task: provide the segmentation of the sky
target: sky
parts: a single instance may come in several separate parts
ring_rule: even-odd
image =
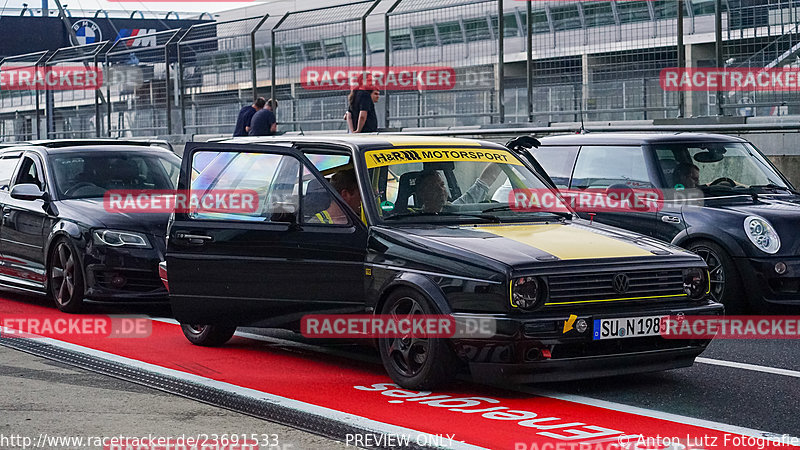
[[[134,11],[139,10],[146,13],[150,11],[165,12],[169,11],[184,12],[215,12],[268,2],[264,1],[243,2],[239,1],[213,0],[160,1],[148,0],[121,2],[102,0],[60,0],[65,7],[71,10],[78,9],[95,10],[99,9],[112,10]],[[42,5],[42,0],[0,0],[0,9],[6,10],[10,8],[22,8],[24,3],[28,3],[29,8],[39,9]],[[48,0],[50,9],[57,9],[54,0]],[[311,8],[313,1],[302,2]]]

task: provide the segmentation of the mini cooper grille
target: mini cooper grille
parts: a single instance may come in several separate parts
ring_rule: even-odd
[[[548,276],[549,295],[546,305],[551,306],[557,306],[561,304],[575,304],[575,302],[588,302],[600,300],[625,299],[632,299],[645,297],[684,296],[682,269],[674,270],[627,271],[601,273],[576,274]]]

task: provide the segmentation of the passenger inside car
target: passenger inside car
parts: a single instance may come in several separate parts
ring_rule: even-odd
[[[675,186],[682,185],[684,188],[689,189],[698,187],[700,176],[700,170],[698,166],[690,163],[681,163],[676,166],[674,173]]]

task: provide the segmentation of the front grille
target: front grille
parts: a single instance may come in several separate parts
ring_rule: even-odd
[[[666,270],[646,270],[557,275],[548,277],[549,296],[546,305],[553,306],[576,303],[618,299],[633,299],[651,297],[684,296],[682,269],[668,269]],[[628,280],[627,290],[619,291],[614,287],[614,278],[620,274],[624,274]]]
[[[99,271],[95,273],[96,280],[98,285],[104,288],[137,292],[148,292],[157,290],[163,287],[159,277],[156,271],[117,270],[115,271]],[[124,277],[124,283],[121,287],[117,287],[112,284],[112,280],[117,276]]]

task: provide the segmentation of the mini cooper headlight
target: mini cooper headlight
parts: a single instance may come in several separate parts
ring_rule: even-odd
[[[514,280],[512,284],[511,297],[511,306],[526,310],[535,308],[540,300],[544,297],[544,293],[545,287],[544,282],[536,277],[523,277]]]
[[[781,243],[778,235],[774,230],[770,223],[764,218],[756,216],[749,216],[744,221],[744,227],[745,233],[750,240],[756,247],[765,252],[771,254],[777,253],[780,248]]]
[[[95,230],[93,234],[93,240],[95,244],[116,247],[129,247],[150,248],[150,245],[145,235],[133,232],[109,230]]]
[[[683,285],[684,291],[691,299],[699,299],[709,292],[710,288],[709,281],[706,270],[698,268],[683,269]]]

